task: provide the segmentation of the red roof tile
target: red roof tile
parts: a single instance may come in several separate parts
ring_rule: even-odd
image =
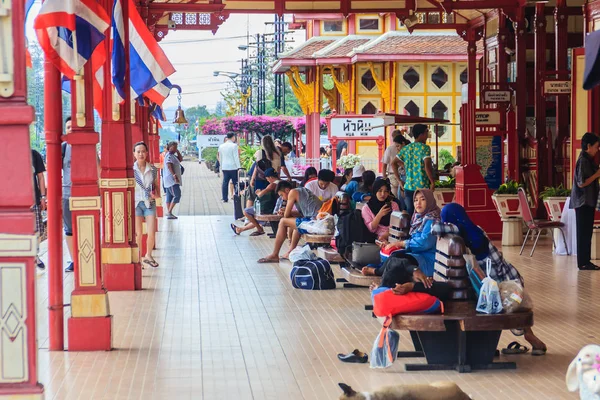
[[[388,55],[386,54],[403,54],[426,55],[431,54],[446,55],[450,54],[455,55],[467,55],[467,42],[460,37],[456,36],[441,36],[425,35],[421,36],[413,35],[396,35],[390,36],[365,50],[357,52],[357,54]]]
[[[342,43],[334,48],[330,51],[324,54],[320,54],[318,58],[324,58],[343,57],[348,56],[351,51],[355,48],[366,43],[371,39],[364,38],[362,39],[354,39],[348,40]]]
[[[289,55],[280,57],[283,59],[312,59],[313,54],[318,51],[324,48],[335,41],[337,39],[332,39],[330,40],[320,40],[308,42],[293,53]]]

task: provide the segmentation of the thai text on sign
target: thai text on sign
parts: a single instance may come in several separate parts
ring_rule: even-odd
[[[571,94],[571,82],[567,80],[562,81],[544,81],[544,94],[548,95]]]
[[[223,144],[225,136],[223,135],[197,135],[197,147],[199,148],[212,147],[219,147],[221,143],[222,144]]]
[[[372,138],[382,136],[384,135],[384,118],[374,117],[376,118],[331,118],[330,129],[330,136],[333,137],[358,138]]]
[[[511,98],[511,92],[508,90],[490,90],[484,92],[484,102],[491,103],[506,103],[510,102]]]

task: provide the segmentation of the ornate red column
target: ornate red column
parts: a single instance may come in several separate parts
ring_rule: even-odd
[[[99,189],[96,146],[100,136],[94,131],[92,67],[90,61],[84,66],[82,75],[76,75],[71,87],[72,99],[73,131],[64,138],[71,146],[72,195],[70,201],[73,223],[74,255],[74,289],[71,295],[71,317],[68,321],[68,347],[70,351],[85,351],[110,350],[112,346],[111,327],[112,323],[107,292],[103,285],[101,269],[101,241],[100,236],[101,200]]]
[[[464,38],[468,43],[468,65],[467,69],[468,79],[467,86],[468,96],[467,103],[461,108],[461,123],[463,146],[462,165],[457,167],[456,184],[456,202],[462,205],[467,211],[475,223],[482,227],[491,238],[500,238],[502,231],[501,222],[491,198],[492,193],[482,175],[481,168],[477,163],[476,150],[477,144],[476,139],[477,133],[475,123],[475,116],[477,92],[477,41],[480,36],[479,32],[469,28]]]
[[[131,108],[129,79],[129,24],[124,24],[125,36],[124,40],[125,54],[125,101],[121,106],[115,102],[111,81],[111,61],[109,56],[104,65],[103,113],[102,120],[101,167],[102,167],[100,188],[103,201],[103,220],[102,253],[103,275],[105,286],[108,290],[132,290],[141,289],[141,267],[137,248],[134,242],[135,238],[134,209],[134,187],[133,170]],[[112,10],[113,0],[102,0],[102,4],[109,14]],[[128,1],[122,3],[124,19],[128,20]]]
[[[524,7],[518,7],[516,10],[516,22],[514,22],[515,36],[516,70],[516,80],[519,84],[516,87],[516,128],[519,140],[522,140],[526,135],[526,130],[527,86],[527,78],[526,73],[527,69],[526,38],[526,24],[524,16]]]
[[[570,135],[569,128],[570,124],[569,117],[569,96],[556,96],[556,140],[554,143],[555,152],[554,163],[555,166],[553,170],[555,184],[566,184],[565,175],[563,168],[566,163],[567,156],[564,152],[564,142]],[[568,52],[568,17],[566,7],[566,0],[557,0],[556,7],[554,11],[555,33],[555,69],[559,72],[568,70],[567,62]]]
[[[535,137],[538,141],[537,168],[537,187],[542,188],[551,184],[552,168],[551,162],[552,158],[552,141],[548,138],[546,126],[546,99],[544,95],[544,82],[546,79],[546,59],[547,41],[545,7],[545,3],[538,3],[535,7],[534,29],[535,37],[535,80],[534,84],[535,94],[534,100],[535,120]],[[545,208],[542,202],[537,202],[537,193],[530,194],[535,198],[538,205],[538,216],[542,217],[541,213],[545,213]]]
[[[34,120],[34,109],[27,104],[27,94],[24,25],[24,0],[0,3],[0,47],[5,48],[4,59],[0,66],[0,139],[4,150],[0,159],[0,182],[5,190],[0,191],[0,292],[2,296],[0,307],[0,323],[2,327],[2,345],[0,349],[0,358],[2,369],[0,376],[0,397],[14,399],[43,399],[43,387],[37,380],[36,298],[36,272],[35,259],[38,247],[38,237],[35,231],[35,216],[30,210],[34,199],[32,175],[29,126]]]

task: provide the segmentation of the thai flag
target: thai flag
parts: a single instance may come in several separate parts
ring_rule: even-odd
[[[125,97],[124,85],[125,79],[125,61],[123,5],[124,1],[128,1],[129,31],[130,84],[131,90],[131,98],[135,99],[144,94],[149,98],[159,104],[163,102],[167,95],[171,84],[166,78],[176,71],[138,13],[132,0],[115,0],[112,18],[112,81],[122,101]]]
[[[34,22],[34,26],[41,46],[46,55],[60,71],[70,79],[80,72],[85,63],[90,60],[97,46],[101,44],[105,37],[104,33],[108,29],[110,20],[103,8],[94,0],[45,0]]]

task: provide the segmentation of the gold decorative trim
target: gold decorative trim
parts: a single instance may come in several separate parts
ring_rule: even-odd
[[[130,250],[132,250],[132,263],[134,263],[135,264],[140,263],[140,248],[138,247],[134,247]]]
[[[275,6],[274,1],[254,1],[250,4],[246,1],[225,1],[226,10],[237,10],[235,9],[243,10],[247,10],[250,6],[254,10],[274,10]]]
[[[133,240],[132,233],[133,235],[133,226],[132,205],[132,192],[128,190],[127,195],[127,206],[128,234],[128,240],[130,244]]]
[[[132,247],[120,247],[116,248],[110,247],[112,248],[102,248],[101,253],[101,259],[103,264],[130,264],[133,262],[132,255]]]
[[[0,234],[0,257],[36,257],[38,250],[38,233],[31,235],[5,234]]]
[[[134,188],[135,186],[135,179],[133,178],[128,178],[128,187],[130,188]]]
[[[72,197],[69,199],[70,203],[70,210],[73,211],[100,210],[101,208],[101,196],[95,196],[93,197]]]
[[[78,216],[76,220],[77,226],[77,240],[78,252],[79,282],[80,286],[94,286],[97,284],[96,275],[96,248],[94,226],[94,216],[84,215],[82,216]]]
[[[113,242],[121,244],[125,242],[125,206],[124,202],[125,200],[125,196],[123,192],[113,192],[112,194],[113,222],[112,226],[113,232]]]
[[[163,206],[162,202],[162,198],[160,197],[156,198],[155,201],[156,207],[161,207]]]
[[[29,378],[28,353],[28,329],[25,322],[28,316],[27,308],[26,263],[0,263],[0,292],[2,296],[2,301],[0,305],[0,345],[2,349],[0,353],[0,384],[26,382]]]
[[[37,393],[35,394],[11,394],[8,398],[11,400],[44,400],[44,394],[42,393]]]
[[[129,179],[127,178],[114,178],[110,179],[101,179],[100,182],[100,188],[111,189],[125,189],[130,186],[129,185]]]
[[[111,214],[110,197],[110,193],[105,191],[104,196],[104,209],[105,217],[104,230],[105,238],[106,242],[110,243],[111,239],[111,229],[110,218]]]
[[[106,293],[102,294],[96,294],[74,295],[71,296],[71,313],[72,317],[102,317],[109,316],[110,314],[108,295]]]

